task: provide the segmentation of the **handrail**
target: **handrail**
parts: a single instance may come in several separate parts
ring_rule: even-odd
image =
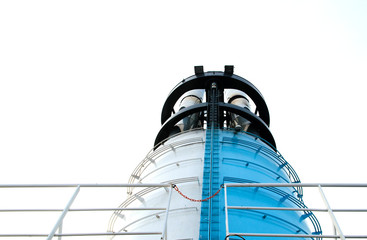
[[[322,192],[322,187],[337,188],[335,187],[344,188],[367,188],[367,183],[227,183],[224,184],[225,190],[225,211],[226,233],[226,238],[233,236],[245,236],[268,237],[286,237],[309,238],[317,238],[315,239],[330,238],[341,239],[343,240],[349,238],[367,238],[367,235],[344,235],[342,231],[333,212],[367,212],[367,209],[362,208],[358,209],[335,209],[331,208],[325,195],[323,191]],[[307,211],[324,212],[328,212],[333,226],[338,232],[333,235],[325,235],[320,232],[317,234],[314,233],[310,234],[289,234],[267,233],[231,233],[229,230],[228,209],[247,210],[262,210],[285,211]],[[228,206],[227,201],[227,187],[253,187],[258,188],[262,187],[266,188],[271,187],[311,187],[318,188],[321,198],[324,202],[326,207],[325,209],[321,208],[310,208],[304,207],[298,208],[276,207],[269,207],[247,206]]]
[[[193,161],[203,161],[203,159],[201,158],[192,158],[190,159],[178,161],[173,162],[160,167],[155,169],[154,170],[139,178],[139,182],[140,182],[150,175],[160,170],[170,166],[177,165],[177,166],[182,163],[185,163]]]
[[[135,187],[170,187],[171,185],[172,184],[164,183],[144,183],[136,184],[122,183],[118,183],[116,184],[0,184],[0,188],[68,188],[81,186],[79,187],[84,188],[100,188],[100,187],[104,188],[108,188]]]
[[[157,187],[150,187],[152,188],[147,188],[140,191],[129,197],[122,203],[121,203],[119,207],[125,207],[129,205],[139,197],[141,197],[148,193],[158,189]],[[182,183],[195,182],[200,180],[196,177],[189,177],[187,178],[174,179],[170,181],[170,184],[177,184]],[[117,219],[117,216],[122,212],[120,211],[115,211],[115,214],[112,216],[111,217],[108,224],[108,231],[113,231],[113,227]],[[171,187],[171,185],[168,186]]]
[[[197,210],[197,208],[195,207],[186,207],[182,208],[172,209],[168,211],[167,210],[159,212],[145,216],[132,222],[127,225],[126,225],[120,229],[119,230],[118,232],[125,231],[127,227],[128,227],[143,220],[157,215],[170,213],[173,212],[175,212],[183,210]]]
[[[340,236],[338,235],[325,235],[305,234],[274,234],[256,233],[231,233],[226,236],[247,236],[266,237],[282,237],[301,238],[340,238]],[[347,238],[367,238],[367,235],[344,235],[346,239]]]
[[[133,184],[119,183],[117,184],[0,184],[0,189],[7,189],[51,188],[77,188],[64,209],[52,209],[48,208],[42,209],[0,209],[0,212],[16,213],[23,212],[62,212],[56,223],[53,227],[50,233],[0,233],[0,238],[5,237],[13,237],[11,238],[20,237],[47,237],[47,239],[51,239],[54,237],[65,237],[98,236],[111,236],[146,235],[158,235],[165,236],[164,232],[158,231],[136,232],[100,232],[92,233],[94,232],[80,233],[63,233],[60,231],[64,219],[68,212],[75,211],[120,211],[124,210],[133,211],[141,211],[164,210],[168,218],[167,208],[148,208],[144,207],[140,208],[78,208],[71,209],[71,205],[76,199],[81,188],[119,188],[136,187],[148,189],[157,188],[172,188],[171,183],[161,183]],[[167,229],[167,220],[162,227],[162,229]],[[178,178],[177,182],[184,181],[179,179]],[[59,229],[59,233],[55,232]]]
[[[367,187],[367,183],[227,183],[226,186],[229,187],[292,187],[296,186],[307,187],[318,187],[319,185],[323,187]]]
[[[297,183],[301,182],[296,172],[290,164],[289,164],[278,150],[270,149],[267,148],[262,146],[261,144],[244,140],[241,141],[245,143],[237,142],[235,143],[231,141],[221,141],[224,143],[230,144],[234,144],[245,147],[251,148],[255,150],[262,150],[261,152],[266,155],[270,155],[271,159],[274,159],[278,161],[277,164],[279,164],[282,168],[284,167],[287,174],[292,183]],[[256,139],[255,140],[259,139],[266,142],[267,141],[258,136],[251,133],[245,132],[242,131],[241,133],[252,137]],[[298,195],[298,197],[302,202],[303,191],[301,187],[298,187],[296,191],[297,191]],[[224,129],[224,130],[238,134],[236,131],[228,128],[226,129]]]
[[[158,210],[165,210],[165,208],[145,208],[141,207],[143,208],[74,208],[76,209],[71,208],[70,207],[69,212],[73,212],[98,211],[115,211],[119,210],[128,211],[142,211],[151,210],[149,211]],[[60,212],[64,210],[65,209],[0,209],[0,212]]]
[[[249,206],[245,207],[241,206],[227,206],[227,209],[234,209],[253,210],[273,210],[292,211],[309,211],[328,212],[329,210],[325,208],[297,208],[277,207],[259,207]],[[367,209],[339,209],[329,208],[334,212],[367,212]]]
[[[163,233],[161,232],[113,232],[115,233],[109,232],[104,232],[100,233],[64,233],[60,234],[56,233],[53,235],[56,237],[69,237],[76,236],[74,237],[89,236],[112,236],[131,235],[160,235]],[[49,235],[47,234],[0,234],[0,237],[46,237]]]
[[[247,206],[228,206],[227,201],[227,188],[236,187],[292,187],[306,187],[317,188],[321,186],[323,188],[367,188],[367,183],[224,183],[225,201],[225,212],[232,210],[230,209],[245,210],[259,210],[282,211],[303,211],[328,212],[337,220],[334,213],[338,212],[353,213],[367,213],[367,208],[332,208],[326,205],[325,208],[309,208],[303,207],[299,208],[283,207]],[[148,184],[131,184],[119,183],[117,184],[0,184],[0,190],[8,188],[24,189],[41,188],[74,188],[78,186],[81,188],[124,188],[133,186],[143,188],[167,188],[172,186],[168,183]],[[237,235],[245,237],[247,236],[268,237],[274,237],[283,238],[287,237],[306,238],[319,238],[327,239],[331,238],[338,239],[346,239],[367,238],[367,236],[360,233],[354,235],[348,234],[342,235],[341,231],[344,227],[340,225],[341,230],[336,234],[288,234],[254,233],[237,233],[228,231],[231,223],[228,219],[228,215],[226,213],[226,224],[227,236],[233,236]],[[70,237],[93,236],[112,236],[151,235],[156,235],[164,238],[168,235],[165,234],[168,225],[166,221],[162,221],[162,228],[156,231],[138,232],[86,232],[64,233],[54,233],[53,237]],[[67,212],[104,211],[159,211],[155,214],[163,214],[167,217],[173,212],[180,209],[169,209],[166,207],[148,208],[144,207],[138,208],[124,208],[120,207],[116,208],[73,208],[70,207]],[[12,208],[7,209],[1,208],[0,212],[16,213],[23,212],[29,213],[34,212],[62,212],[66,209],[56,208],[36,208],[16,209]],[[47,237],[50,233],[8,233],[0,232],[0,238],[32,237]],[[65,221],[69,220],[65,217]]]
[[[146,156],[137,166],[133,171],[129,178],[128,183],[131,184],[135,183],[136,180],[141,180],[141,176],[146,168],[151,164],[155,164],[156,159],[163,155],[180,147],[197,144],[201,144],[205,143],[205,142],[202,137],[194,137],[192,138],[186,139],[165,145],[163,145],[156,149],[151,149]],[[127,188],[127,192],[130,196],[131,195],[133,191],[133,187],[129,188]],[[182,133],[179,133],[166,140],[168,140],[174,137],[181,135]],[[188,130],[190,131],[194,131],[203,130],[201,129],[196,129],[192,130]],[[189,131],[185,131],[184,133],[188,132]]]
[[[302,208],[306,208],[306,206],[302,200],[298,199],[282,190],[278,188],[272,187],[271,188],[271,183],[270,186],[263,187],[264,190],[270,191],[280,196],[285,197],[296,206]],[[315,232],[321,232],[321,227],[318,220],[317,219],[312,212],[308,211],[305,211],[306,216],[307,215],[311,222],[315,230]],[[255,183],[255,182],[244,179],[240,179],[227,177],[228,178],[224,178],[224,181],[233,182],[241,184],[250,184]],[[288,184],[286,183],[273,183],[276,184]]]

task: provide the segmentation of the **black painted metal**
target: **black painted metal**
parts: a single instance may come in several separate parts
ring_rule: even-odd
[[[251,122],[251,126],[249,132],[251,132],[254,130],[258,131],[256,135],[264,139],[272,145],[272,148],[276,149],[276,145],[275,140],[272,135],[266,123],[256,115],[250,111],[248,109],[239,107],[235,105],[224,103],[218,103],[219,109],[221,111],[226,111],[237,114]]]
[[[163,142],[164,140],[170,136],[171,131],[178,122],[182,119],[194,113],[207,111],[208,107],[208,103],[201,103],[183,109],[169,118],[162,126],[155,140],[154,146],[158,147],[157,146],[158,144]]]
[[[259,113],[260,118],[269,126],[270,122],[269,112],[265,101],[262,95],[258,89],[251,83],[247,80],[241,77],[234,74],[230,74],[222,72],[206,72],[202,74],[194,75],[185,79],[176,86],[170,93],[163,107],[162,111],[161,120],[162,125],[173,114],[173,110],[174,106],[180,97],[185,93],[190,90],[197,89],[209,89],[212,82],[216,82],[220,88],[225,89],[237,89],[242,91],[246,93],[254,102]]]
[[[260,118],[250,111],[246,109],[233,105],[224,103],[218,103],[219,112],[226,111],[232,112],[237,114],[247,119],[251,122],[251,128],[257,129],[259,137],[263,138],[265,140],[270,144],[272,148],[276,149],[276,144],[274,139],[267,125]],[[154,145],[156,146],[170,136],[170,132],[179,121],[184,118],[194,113],[207,111],[209,104],[207,103],[202,103],[195,105],[183,109],[174,115],[169,118],[163,125],[161,129],[157,135]]]
[[[222,121],[220,119],[219,109],[218,104],[219,96],[223,94],[223,90],[219,89],[216,83],[216,82],[212,82],[212,83],[209,90],[207,91],[208,107],[207,111],[208,119],[207,125],[208,123],[208,128],[218,128],[222,125]]]
[[[203,67],[195,67],[195,75],[188,78],[179,83],[170,93],[163,107],[161,119],[162,123],[162,127],[157,136],[154,144],[156,148],[173,133],[178,122],[194,113],[200,113],[202,120],[206,120],[208,128],[211,126],[216,127],[222,127],[226,116],[228,119],[229,113],[233,113],[242,117],[251,122],[248,132],[256,135],[266,140],[273,149],[276,149],[276,143],[268,127],[270,120],[268,109],[264,99],[258,89],[247,80],[239,76],[233,74],[233,67],[226,66],[226,72],[203,72]],[[256,105],[256,109],[255,114],[249,110],[232,104],[224,103],[224,89],[237,89],[247,94]],[[206,103],[201,103],[182,109],[176,113],[174,111],[174,106],[180,97],[187,92],[196,89],[206,89]]]

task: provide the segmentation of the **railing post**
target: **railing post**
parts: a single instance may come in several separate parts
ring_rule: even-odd
[[[47,240],[51,240],[54,236],[57,230],[61,225],[65,216],[69,210],[70,208],[70,207],[77,196],[79,192],[80,188],[80,185],[78,185],[77,188],[69,201],[66,206],[59,218],[54,227],[49,234],[47,238]]]
[[[62,234],[63,221],[62,221],[58,229],[58,233],[61,234]],[[59,235],[58,240],[62,240],[62,236],[60,236]]]
[[[169,211],[170,207],[172,192],[173,187],[172,186],[170,187],[168,203],[167,205],[164,225],[161,237],[160,239],[163,240],[167,240],[167,227]]]
[[[322,189],[321,185],[318,185],[319,191],[322,198],[327,208],[329,214],[333,223],[334,229],[336,229],[339,235],[341,240],[345,240],[345,237],[342,232],[340,227],[330,206]]]
[[[337,235],[337,232],[335,226],[333,226],[333,231],[334,235]],[[338,240],[338,238],[335,238],[335,240]]]
[[[224,186],[224,191],[225,207],[225,218],[226,232],[226,236],[230,235],[229,234],[228,218],[228,209],[227,194],[227,187],[225,183]]]

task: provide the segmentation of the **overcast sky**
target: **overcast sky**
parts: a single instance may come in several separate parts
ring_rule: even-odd
[[[181,80],[194,74],[194,65],[203,65],[205,70],[223,71],[224,65],[234,65],[236,74],[248,79],[262,92],[270,110],[271,128],[279,150],[294,168],[303,182],[366,182],[366,156],[367,116],[365,108],[367,71],[367,1],[358,0],[330,1],[159,1],[0,1],[0,184],[23,183],[125,183],[134,168],[144,157],[152,147],[160,126],[161,109],[170,90]]]

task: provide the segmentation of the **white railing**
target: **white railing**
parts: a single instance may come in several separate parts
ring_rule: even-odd
[[[238,236],[275,237],[279,237],[312,238],[318,239],[327,238],[341,239],[344,240],[348,238],[367,239],[367,234],[363,235],[344,235],[340,226],[334,213],[338,212],[355,213],[367,213],[367,208],[363,208],[353,209],[349,208],[337,209],[332,209],[325,195],[323,188],[367,188],[367,184],[327,183],[234,183],[232,184],[224,184],[225,198],[226,231],[226,236]],[[266,210],[289,211],[303,211],[324,212],[328,212],[334,230],[334,234],[325,235],[323,234],[287,234],[265,233],[235,233],[229,232],[230,222],[228,218],[228,209],[253,210]],[[273,207],[240,206],[228,206],[227,191],[229,187],[251,187],[255,188],[268,187],[303,187],[318,188],[321,199],[324,203],[326,208],[295,208]]]
[[[156,160],[163,155],[182,147],[184,147],[190,145],[201,144],[205,144],[205,140],[201,137],[194,137],[186,139],[185,139],[167,144],[163,145],[156,149],[155,148],[151,149],[144,159],[139,163],[130,176],[128,182],[129,184],[133,184],[139,182],[143,180],[142,175],[144,171],[144,170],[148,168],[150,164],[156,164]],[[128,187],[127,190],[128,194],[132,194],[133,190],[133,188]],[[191,132],[196,131],[199,129],[196,129],[192,130],[186,131],[183,133]],[[170,137],[171,138],[184,134],[180,133]]]
[[[49,230],[42,233],[22,233],[22,225],[18,226],[18,230],[14,233],[5,232],[7,228],[0,227],[0,238],[29,238],[40,237],[44,239],[52,239],[56,237],[60,240],[64,237],[76,237],[107,236],[111,237],[118,236],[127,236],[138,235],[140,236],[151,235],[163,240],[169,239],[167,235],[167,230],[169,213],[173,211],[170,207],[172,192],[172,188],[171,184],[14,184],[6,185],[0,185],[0,215],[24,213],[45,213],[54,212],[59,214]],[[336,213],[367,213],[367,208],[331,208],[329,201],[324,192],[325,188],[340,188],[345,189],[362,188],[367,191],[367,184],[345,184],[323,183],[252,183],[236,184],[238,183],[228,183],[224,185],[226,225],[226,236],[245,236],[269,237],[288,237],[324,239],[334,238],[335,239],[367,239],[367,234],[344,234],[343,225],[339,223],[340,219],[335,216]],[[329,221],[335,230],[335,234],[325,234],[321,235],[309,234],[303,234],[239,233],[230,232],[230,219],[228,219],[228,213],[229,209],[250,210],[298,211],[307,211],[328,213],[329,217]],[[66,216],[72,212],[77,212],[81,213],[88,212],[112,212],[117,210],[130,211],[160,211],[164,216],[161,228],[156,231],[142,232],[87,232],[63,233],[63,225],[66,221]],[[266,187],[295,187],[314,188],[318,190],[318,196],[323,202],[325,206],[324,208],[315,207],[309,208],[261,207],[255,206],[228,206],[227,197],[227,189],[235,187],[253,187],[257,188]],[[129,188],[127,187],[158,188],[162,188],[169,189],[169,197],[165,207],[149,208],[144,207],[138,208],[115,208],[101,207],[71,208],[79,198],[79,193],[84,189],[98,189],[97,193],[100,193],[100,189],[112,189]],[[16,208],[12,207],[4,208],[4,206],[13,204],[6,204],[4,198],[9,192],[3,194],[3,190],[11,190],[18,189],[28,192],[20,196],[25,203],[31,198],[30,192],[36,189],[62,189],[66,188],[72,190],[71,198],[65,198],[66,206],[62,208]],[[366,198],[362,195],[355,195],[350,199],[360,197],[364,204],[367,205]],[[35,221],[27,224],[37,224],[37,217]],[[348,206],[354,206],[353,203],[348,203]],[[321,226],[324,227],[324,222],[321,222]],[[121,194],[125,191],[118,190]],[[118,200],[120,201],[123,195],[121,195]],[[309,204],[313,202],[304,201]],[[362,222],[367,215],[361,220]]]
[[[0,189],[17,189],[21,188],[26,189],[33,188],[75,188],[75,190],[63,209],[57,208],[42,208],[22,209],[18,208],[6,209],[0,209],[0,214],[4,213],[47,212],[61,212],[56,222],[53,226],[49,233],[3,233],[4,229],[0,230],[0,238],[7,237],[7,238],[11,237],[13,239],[17,237],[44,237],[48,240],[58,237],[58,239],[62,239],[62,237],[74,237],[107,236],[112,236],[151,235],[159,235],[161,240],[167,240],[167,224],[170,208],[172,192],[172,188],[170,184],[16,184],[6,185],[0,185]],[[162,225],[161,231],[151,232],[95,232],[73,233],[63,233],[62,230],[64,219],[67,213],[72,212],[82,212],[105,211],[117,211],[115,210],[134,211],[150,211],[165,210],[165,218]],[[167,203],[167,207],[163,208],[85,208],[71,208],[71,206],[77,197],[81,188],[128,188],[126,187],[151,188],[162,188],[169,189],[169,197]],[[34,223],[37,224],[37,219],[34,219]]]

